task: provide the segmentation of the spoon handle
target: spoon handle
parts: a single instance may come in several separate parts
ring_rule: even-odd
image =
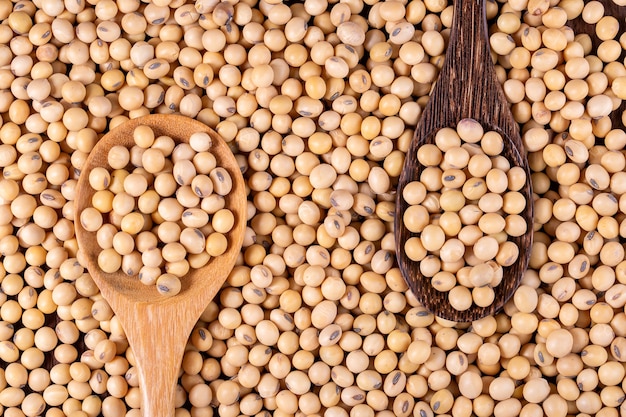
[[[142,398],[142,416],[147,417],[173,417],[175,410],[175,394],[179,371],[188,337],[196,320],[192,320],[186,317],[189,313],[182,307],[177,309],[175,305],[164,306],[145,303],[130,303],[125,307],[126,313],[118,316],[125,317],[127,322],[122,322],[130,345],[133,350],[135,362],[140,378]]]
[[[517,149],[521,149],[521,141],[519,141],[519,128],[512,118],[507,102],[495,72],[489,42],[486,18],[486,0],[456,0],[454,4],[454,17],[445,61],[424,113],[432,113],[430,117],[423,117],[417,129],[416,136],[423,140],[430,134],[444,127],[455,126],[458,121],[468,117],[485,122],[512,138]]]
[[[497,81],[493,67],[487,32],[485,0],[456,0],[454,4],[454,16],[448,50],[439,80],[444,82],[438,82],[436,89],[447,96],[447,103],[443,100],[439,100],[440,103],[461,114],[466,117],[472,117],[479,116],[478,110],[487,104],[485,99],[492,96],[489,90],[493,89]]]

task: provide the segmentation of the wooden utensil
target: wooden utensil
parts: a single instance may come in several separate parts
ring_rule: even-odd
[[[596,24],[591,24],[584,21],[582,14],[574,19],[568,21],[567,25],[573,30],[576,35],[585,34],[590,37],[593,52],[597,50],[602,41],[596,34]],[[618,40],[619,34],[626,33],[626,7],[617,5],[611,0],[596,0],[604,6],[604,16],[614,16],[618,20],[619,24]],[[612,129],[624,129],[623,115],[626,110],[626,100],[623,100],[620,106],[611,113],[609,117],[612,123]],[[626,51],[622,50],[619,61],[623,62],[626,57]]]
[[[235,217],[235,226],[226,235],[229,247],[223,255],[211,259],[205,267],[191,271],[181,279],[182,289],[178,295],[166,299],[157,292],[156,286],[147,286],[121,272],[106,274],[99,269],[97,259],[100,249],[96,241],[96,234],[85,230],[79,221],[75,222],[81,262],[86,265],[91,275],[122,324],[129,343],[133,350],[140,377],[142,393],[142,412],[145,417],[162,417],[174,415],[174,397],[178,374],[186,343],[195,323],[231,272],[241,248],[246,224],[246,197],[244,180],[235,158],[225,142],[212,130],[202,123],[186,117],[171,115],[151,115],[129,121],[107,133],[95,146],[82,169],[77,186],[75,211],[77,219],[84,208],[91,206],[91,198],[94,193],[88,182],[89,172],[95,167],[109,167],[107,161],[108,150],[115,145],[122,145],[130,148],[133,143],[133,130],[139,125],[149,125],[157,136],[166,135],[171,137],[178,143],[187,142],[190,135],[196,132],[206,132],[211,136],[213,145],[210,150],[216,157],[218,166],[224,167],[229,173],[233,181],[233,190],[226,198],[226,207],[232,211]]]
[[[529,169],[519,132],[519,127],[512,117],[508,104],[497,79],[490,52],[485,11],[485,0],[456,0],[454,6],[454,18],[444,65],[419,123],[405,159],[405,164],[398,183],[395,219],[396,254],[400,270],[409,287],[421,303],[429,310],[440,317],[457,322],[468,322],[497,312],[514,293],[528,264],[532,239],[533,215],[533,203]],[[504,269],[504,280],[495,289],[495,301],[485,308],[474,305],[466,311],[457,311],[450,305],[447,294],[433,289],[429,278],[420,274],[419,263],[408,258],[404,250],[404,243],[416,234],[409,232],[403,224],[403,214],[408,206],[402,197],[402,192],[406,184],[419,178],[424,167],[417,162],[417,150],[421,145],[434,143],[434,134],[443,127],[455,127],[462,118],[472,118],[480,122],[485,130],[497,131],[505,138],[503,154],[514,166],[520,166],[527,172],[527,185],[521,190],[527,201],[526,209],[521,213],[528,225],[528,232],[519,238],[509,238],[520,247],[520,257],[515,264]]]

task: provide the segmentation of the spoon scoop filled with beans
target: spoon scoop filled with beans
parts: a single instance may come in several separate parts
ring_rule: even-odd
[[[241,248],[246,221],[246,199],[245,186],[239,166],[227,144],[213,131],[202,123],[183,116],[167,115],[151,115],[129,121],[113,129],[98,142],[81,170],[76,197],[76,232],[81,259],[122,324],[134,353],[142,384],[142,411],[144,416],[158,416],[173,415],[175,386],[186,342],[195,323],[231,272]]]
[[[490,52],[483,0],[455,1],[452,30],[445,62],[407,153],[404,167],[398,182],[395,221],[396,252],[400,270],[413,293],[426,308],[440,317],[457,322],[469,322],[497,312],[514,293],[527,267],[532,243],[533,203],[529,169],[519,132],[497,79]]]

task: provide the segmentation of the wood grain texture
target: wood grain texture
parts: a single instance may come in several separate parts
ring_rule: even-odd
[[[574,19],[568,21],[567,25],[574,31],[575,35],[585,34],[589,36],[592,44],[592,51],[597,51],[598,47],[602,42],[596,34],[596,24],[590,24],[584,21],[582,14]],[[619,21],[619,30],[615,40],[619,40],[619,36],[626,32],[626,7],[617,5],[611,0],[598,0],[604,7],[604,16],[614,16]],[[612,112],[609,117],[612,123],[612,129],[624,129],[624,113],[626,110],[626,100],[623,100],[619,107]],[[626,57],[626,53],[623,49],[618,61],[623,62]]]
[[[178,295],[167,298],[160,295],[155,286],[145,286],[136,278],[129,277],[123,273],[105,274],[98,268],[97,257],[101,250],[95,241],[95,233],[86,231],[77,220],[75,224],[81,262],[86,265],[91,275],[122,324],[135,357],[142,387],[142,412],[145,417],[165,417],[174,415],[174,394],[179,370],[186,343],[195,323],[218,291],[230,273],[241,250],[246,223],[246,194],[244,181],[239,166],[227,144],[212,130],[202,123],[183,116],[171,115],[151,115],[131,120],[112,130],[100,140],[90,154],[80,174],[75,201],[77,219],[84,208],[89,207],[94,190],[89,186],[88,179],[91,169],[98,166],[110,169],[107,162],[108,149],[115,144],[130,147],[133,143],[132,131],[139,125],[149,125],[154,131],[156,136],[166,135],[171,137],[178,143],[187,142],[190,135],[196,132],[206,132],[212,137],[213,143],[210,151],[216,156],[217,164],[225,168],[233,178],[233,190],[226,198],[226,205],[235,215],[235,226],[226,236],[229,244],[227,251],[221,256],[211,259],[205,267],[192,271],[181,279],[182,289]]]
[[[421,303],[429,310],[440,317],[457,322],[468,322],[496,313],[514,293],[527,267],[532,243],[533,203],[529,169],[519,133],[519,127],[513,118],[506,100],[496,76],[488,42],[484,0],[456,0],[454,7],[454,19],[445,62],[417,128],[405,160],[405,164],[398,183],[395,222],[396,251],[399,267],[410,288]],[[423,167],[417,162],[417,151],[420,145],[434,143],[434,134],[443,127],[455,127],[460,120],[468,117],[480,121],[485,130],[498,131],[505,139],[505,148],[502,155],[510,161],[512,166],[520,166],[526,170],[528,181],[522,192],[528,202],[525,210],[521,213],[528,225],[528,233],[518,238],[509,238],[520,247],[520,260],[512,266],[505,268],[503,282],[494,289],[496,298],[493,304],[484,308],[474,305],[468,310],[459,312],[450,305],[447,294],[437,291],[431,286],[430,279],[420,274],[419,263],[409,259],[404,252],[404,244],[409,238],[417,235],[410,232],[403,226],[403,214],[408,206],[402,197],[402,190],[407,183],[419,179]]]

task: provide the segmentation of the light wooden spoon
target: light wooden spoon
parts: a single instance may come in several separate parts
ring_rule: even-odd
[[[513,118],[495,72],[489,46],[485,9],[485,0],[456,0],[454,6],[454,18],[444,65],[417,128],[407,153],[403,169],[397,187],[395,222],[396,253],[399,267],[406,282],[417,298],[426,308],[438,316],[457,322],[469,322],[497,312],[514,293],[528,264],[532,239],[533,217],[533,202],[529,169],[519,132],[519,127]],[[409,259],[404,250],[404,244],[410,238],[417,235],[408,231],[403,223],[403,214],[408,206],[401,195],[406,184],[419,179],[423,168],[417,161],[417,150],[421,145],[434,143],[435,132],[445,127],[455,127],[462,118],[472,118],[480,122],[486,131],[491,130],[499,132],[505,139],[502,155],[510,161],[512,166],[520,166],[527,172],[527,185],[521,190],[527,202],[526,208],[521,214],[528,224],[527,233],[518,238],[510,238],[520,249],[520,257],[515,264],[504,269],[504,280],[495,289],[495,301],[485,308],[473,304],[467,311],[457,311],[449,304],[448,294],[434,290],[429,278],[422,275],[419,268],[419,263]]]
[[[183,116],[169,115],[151,115],[129,121],[113,129],[98,142],[90,154],[81,172],[78,182],[75,203],[76,219],[86,207],[91,206],[91,198],[94,193],[88,182],[89,172],[95,167],[109,167],[107,163],[108,150],[115,145],[130,147],[134,144],[132,132],[139,125],[149,125],[154,131],[156,136],[166,135],[171,137],[178,143],[187,142],[190,135],[196,132],[206,132],[211,136],[213,145],[210,150],[216,157],[218,166],[224,167],[229,173],[233,181],[233,190],[226,198],[226,207],[232,211],[235,217],[235,225],[227,235],[229,248],[223,255],[211,259],[205,267],[192,271],[182,278],[182,291],[177,295],[166,299],[157,292],[156,286],[147,286],[121,272],[110,274],[103,273],[98,267],[97,256],[101,250],[97,244],[95,233],[86,231],[77,220],[75,224],[81,262],[86,265],[93,279],[121,322],[134,355],[139,373],[142,393],[142,412],[145,417],[165,417],[174,415],[174,397],[180,365],[188,338],[197,320],[223,284],[231,271],[240,252],[246,225],[246,197],[244,180],[235,158],[225,142],[212,130],[202,123]]]

